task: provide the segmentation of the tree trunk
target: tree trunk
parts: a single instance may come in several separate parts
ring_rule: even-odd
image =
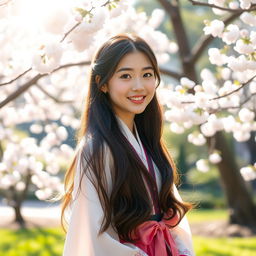
[[[13,208],[15,212],[15,220],[13,220],[21,226],[25,226],[25,221],[21,213],[21,206],[19,203],[17,206],[16,204]]]
[[[186,31],[180,11],[180,5],[179,0],[168,1],[166,0],[158,0],[158,1],[169,15],[170,19],[170,21],[173,25],[174,35],[176,39],[179,49],[178,53],[179,55],[179,59],[181,63],[182,72],[182,76],[185,76],[189,78],[194,81],[198,81],[197,76],[195,65],[191,63],[191,48],[189,43],[189,39],[187,35]]]
[[[256,134],[255,132],[251,132],[251,136],[249,140],[247,141],[246,142],[247,147],[250,154],[250,163],[253,164],[256,162],[256,145],[255,138]]]
[[[256,145],[255,138],[256,134],[253,130],[253,132],[251,132],[251,136],[249,140],[245,142],[246,146],[247,146],[250,157],[250,164],[253,165],[256,163]],[[255,179],[251,181],[251,184],[254,191],[256,191],[256,179]]]
[[[21,227],[25,227],[26,223],[26,222],[21,213],[21,210],[22,204],[26,198],[28,192],[31,179],[31,170],[28,170],[28,173],[26,177],[25,178],[25,187],[23,191],[17,191],[16,192],[15,187],[12,186],[8,191],[6,198],[8,198],[9,204],[14,210],[15,214],[14,222],[18,223]]]
[[[254,204],[251,196],[246,188],[245,183],[243,179],[235,162],[234,157],[231,153],[225,138],[221,132],[218,132],[215,136],[216,141],[215,148],[221,152],[222,156],[222,161],[218,165],[220,175],[222,184],[225,191],[230,212],[229,219],[230,223],[256,227],[256,208]]]

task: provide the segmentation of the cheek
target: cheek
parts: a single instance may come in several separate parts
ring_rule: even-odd
[[[153,81],[148,81],[148,82],[145,87],[147,88],[148,93],[153,94],[155,93],[156,89],[156,81],[155,80]]]
[[[129,90],[129,86],[126,85],[128,84],[121,81],[116,82],[118,81],[114,82],[116,83],[112,83],[109,89],[110,89],[110,94],[111,94],[115,97],[121,96],[127,93],[127,90]]]

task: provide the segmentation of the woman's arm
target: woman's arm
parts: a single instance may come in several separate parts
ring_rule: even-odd
[[[118,236],[111,227],[105,232],[98,236],[98,232],[100,228],[103,217],[103,210],[97,193],[93,185],[86,175],[83,175],[80,192],[77,193],[79,187],[80,177],[79,163],[80,159],[78,159],[77,170],[76,170],[73,195],[74,199],[71,206],[71,212],[68,230],[64,247],[63,256],[104,256],[108,255],[123,256],[148,256],[138,248],[125,245],[119,242]],[[109,172],[109,165],[106,165],[106,171]]]

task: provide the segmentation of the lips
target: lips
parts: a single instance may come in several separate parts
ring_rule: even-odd
[[[143,103],[146,96],[142,95],[135,95],[137,96],[132,96],[127,98],[134,103],[139,104]]]

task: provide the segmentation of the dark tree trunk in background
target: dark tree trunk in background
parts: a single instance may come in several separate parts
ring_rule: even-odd
[[[250,226],[256,226],[256,208],[253,202],[252,198],[247,189],[244,181],[237,166],[233,155],[230,150],[225,138],[222,132],[218,132],[215,136],[216,143],[215,146],[216,149],[221,151],[222,156],[223,160],[218,164],[219,171],[221,178],[222,185],[225,192],[230,212],[230,223],[234,224],[238,224]]]
[[[220,131],[211,139],[215,139],[215,146],[217,150],[219,150],[222,156],[222,160],[218,165],[221,182],[226,196],[229,209],[229,221],[233,224],[238,224],[256,227],[256,209],[251,196],[248,191],[242,177],[236,164],[234,156],[229,149],[226,139]],[[198,83],[199,83],[197,78],[196,67],[198,61],[207,47],[215,38],[208,36],[200,38],[194,48],[190,46],[180,11],[179,0],[158,0],[158,1],[169,16],[174,29],[174,33],[179,49],[179,58],[182,69],[180,73],[181,76],[185,76]],[[240,13],[233,13],[223,23],[228,24],[238,17]],[[254,144],[249,144],[254,155],[256,158],[255,141]],[[211,148],[210,143],[207,147]]]
[[[15,217],[14,221],[18,223],[20,226],[24,226],[25,225],[25,221],[21,213],[21,205],[19,204],[13,207],[13,208],[15,212]]]
[[[255,162],[256,164],[256,142],[255,140],[256,134],[255,132],[251,132],[251,136],[249,140],[247,141],[246,142],[246,146],[247,146],[250,157],[250,163],[252,166]],[[255,192],[256,190],[256,179],[255,179],[251,181],[252,187]]]
[[[180,177],[181,188],[189,188],[190,184],[188,184],[187,179],[187,172],[189,169],[187,162],[186,151],[185,145],[184,144],[180,144],[182,145],[179,145],[179,154],[177,158],[177,165],[178,171],[181,176]]]
[[[9,205],[10,206],[13,208],[15,214],[14,221],[14,222],[18,223],[21,227],[25,227],[26,226],[26,222],[21,212],[22,205],[24,201],[27,197],[28,192],[31,181],[31,172],[29,169],[26,177],[25,178],[25,187],[23,191],[18,191],[14,188],[16,187],[11,187],[7,192],[7,193],[6,197]]]
[[[251,132],[251,136],[249,140],[247,141],[246,142],[247,147],[250,155],[250,164],[254,164],[256,161],[256,145],[255,138],[256,134],[255,132]]]

